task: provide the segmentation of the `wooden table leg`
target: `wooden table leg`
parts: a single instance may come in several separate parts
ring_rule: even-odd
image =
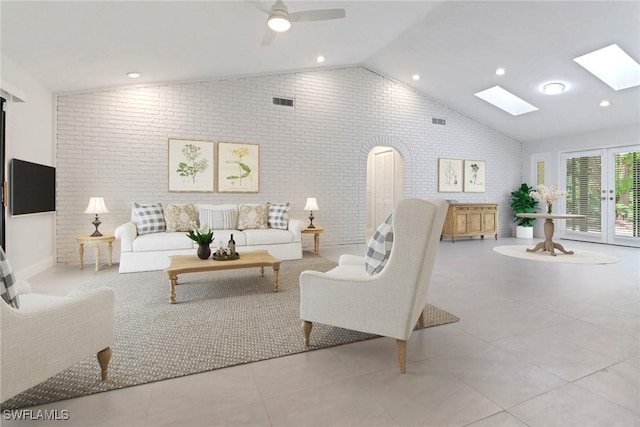
[[[80,270],[83,270],[83,263],[84,249],[84,245],[83,243],[79,243],[79,247],[80,265]]]
[[[264,267],[261,267],[261,277],[264,277]]]
[[[109,261],[108,265],[111,266],[112,266],[112,259],[113,245],[111,241],[110,243],[109,241],[108,246]]]
[[[278,292],[279,288],[279,266],[275,266],[273,267],[274,271],[274,292]]]
[[[99,259],[100,251],[99,246],[97,243],[95,246],[95,270],[96,272],[99,271]]]
[[[177,284],[177,275],[171,275],[169,276],[170,282],[170,303],[175,305],[176,301],[176,296],[175,287]]]
[[[315,254],[318,255],[319,253],[319,233],[314,233],[314,238],[315,250]]]
[[[535,247],[531,249],[527,249],[527,252],[535,252],[541,249],[549,252],[551,256],[556,256],[555,249],[557,249],[565,254],[574,254],[574,251],[566,251],[562,245],[558,243],[553,242],[552,239],[554,232],[555,227],[552,219],[546,219],[544,225],[544,231],[545,239],[543,242],[539,242]]]

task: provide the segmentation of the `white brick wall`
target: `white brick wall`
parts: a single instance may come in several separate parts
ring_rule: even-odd
[[[239,78],[63,95],[57,97],[57,165],[58,169],[57,261],[78,263],[75,234],[92,232],[91,216],[82,214],[90,196],[103,196],[111,213],[102,216],[101,232],[110,232],[118,225],[128,220],[130,202],[164,201],[221,203],[292,201],[292,216],[305,219],[309,213],[302,210],[307,196],[316,196],[320,209],[314,222],[325,227],[322,245],[359,243],[364,241],[366,230],[366,160],[370,149],[377,145],[388,145],[398,149],[405,162],[405,196],[441,197],[463,201],[500,202],[500,235],[511,235],[513,229],[508,202],[509,193],[521,182],[521,144],[399,84],[361,67],[350,68],[303,72],[257,77]],[[259,194],[197,193],[169,193],[167,186],[167,141],[169,137],[221,141],[258,143],[261,147],[261,181]],[[439,157],[487,160],[487,193],[437,193],[437,161]],[[270,102],[273,96],[295,98],[295,108],[277,107]],[[431,117],[446,118],[446,126],[432,125]],[[311,247],[311,239],[305,239],[305,247]]]

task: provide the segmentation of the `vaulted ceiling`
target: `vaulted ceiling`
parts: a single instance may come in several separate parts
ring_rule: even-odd
[[[267,15],[251,1],[1,1],[0,6],[2,54],[21,66],[54,93],[129,85],[193,80],[357,65],[361,65],[407,85],[426,96],[523,142],[620,126],[640,122],[640,87],[615,91],[576,63],[573,58],[615,43],[636,60],[640,61],[640,1],[467,1],[286,1],[290,12],[312,9],[345,8],[346,18],[332,21],[294,22],[290,31],[278,35],[270,46],[261,46]],[[473,94],[498,84],[540,109],[515,117],[477,98]],[[542,95],[540,85],[556,80],[567,85],[562,95]],[[134,81],[125,76],[130,71],[142,72],[142,77]],[[315,61],[320,53],[327,59],[322,65]],[[605,109],[598,104],[604,99],[612,104]],[[499,77],[494,71],[501,66],[506,73]],[[420,80],[413,81],[412,74],[420,74]],[[262,2],[265,9],[273,2]]]

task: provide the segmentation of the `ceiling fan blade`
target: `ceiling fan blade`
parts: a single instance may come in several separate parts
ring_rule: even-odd
[[[338,19],[345,18],[346,14],[344,9],[324,9],[322,10],[313,10],[289,13],[290,21],[294,22],[305,21],[317,21]]]
[[[268,46],[273,42],[276,37],[278,33],[268,28],[267,29],[263,37],[261,44],[263,46]]]
[[[271,10],[270,8],[264,5],[261,1],[245,0],[246,3],[259,10],[263,12],[263,13],[270,14]]]

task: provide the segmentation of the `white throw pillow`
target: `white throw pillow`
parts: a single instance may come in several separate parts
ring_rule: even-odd
[[[388,218],[379,226],[369,242],[367,252],[365,256],[365,268],[367,273],[371,275],[379,273],[385,266],[389,258],[393,243],[393,233],[392,218],[393,214],[390,214]]]
[[[201,208],[199,210],[200,225],[209,225],[210,228],[214,230],[233,230],[237,229],[238,219],[238,210],[234,208],[218,209]]]

